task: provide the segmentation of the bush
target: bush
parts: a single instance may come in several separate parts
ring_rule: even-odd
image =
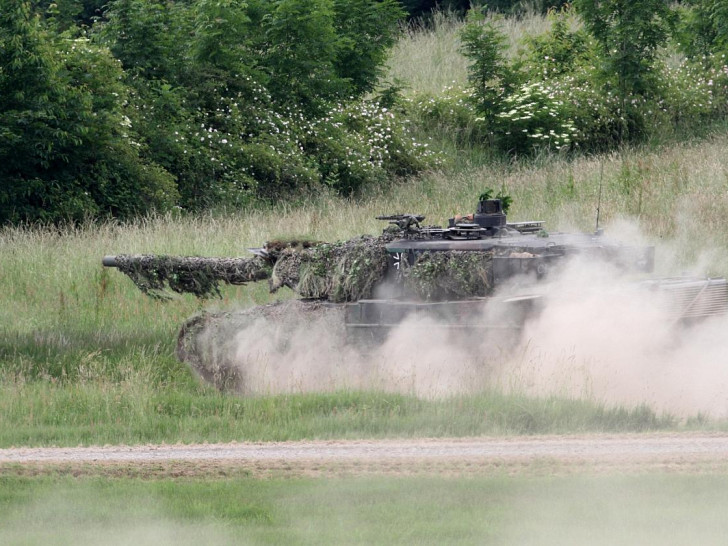
[[[523,42],[523,47],[520,53],[520,58],[516,63],[518,69],[523,72],[529,81],[547,80],[572,73],[580,67],[596,63],[596,55],[589,37],[583,29],[572,30],[572,26],[577,26],[577,21],[573,18],[569,9],[565,8],[559,11],[549,13],[548,18],[552,24],[550,30],[538,36],[526,36]]]
[[[524,154],[537,149],[562,150],[570,148],[574,143],[579,133],[575,126],[574,120],[569,116],[563,100],[559,99],[554,92],[541,82],[524,85],[504,100],[504,105],[507,109],[497,114],[497,123],[500,147],[509,153]]]
[[[0,7],[0,111],[0,177],[0,223],[41,221],[46,222],[77,221],[89,216],[110,215],[124,216],[140,212],[166,209],[175,202],[177,196],[173,178],[163,169],[140,156],[138,139],[125,112],[124,105],[127,89],[121,82],[122,74],[119,64],[106,50],[83,39],[51,34],[33,14],[28,4],[19,0],[4,0]]]
[[[469,12],[467,21],[459,35],[463,43],[462,52],[471,62],[468,72],[468,80],[472,90],[472,94],[476,109],[486,125],[491,127],[495,122],[495,116],[502,108],[504,98],[509,95],[516,81],[516,77],[504,54],[505,37],[502,31],[496,27],[493,20],[487,20],[483,11],[479,9],[473,9]]]
[[[111,4],[108,23],[99,36],[122,55],[137,51],[124,63],[133,68],[128,81],[134,87],[135,123],[144,137],[143,146],[156,161],[177,176],[183,207],[193,209],[245,203],[257,198],[274,199],[306,190],[323,184],[347,195],[393,175],[409,174],[430,164],[425,150],[415,145],[392,111],[360,97],[372,90],[383,65],[388,47],[394,42],[401,11],[395,0],[327,0],[225,1],[197,0],[188,6],[179,5],[153,8],[140,0],[116,0]],[[146,38],[149,28],[164,28],[170,36]],[[173,51],[168,48],[169,42],[178,44]],[[138,14],[133,21],[126,12]],[[156,64],[140,60],[154,58]]]
[[[483,143],[493,141],[493,131],[484,122],[479,120],[476,103],[471,91],[457,87],[446,87],[440,95],[420,95],[410,99],[408,106],[419,125],[422,132],[426,134],[440,134],[447,135],[457,147],[468,146],[482,146]]]

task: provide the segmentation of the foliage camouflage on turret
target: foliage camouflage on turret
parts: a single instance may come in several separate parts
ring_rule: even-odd
[[[466,297],[482,297],[488,295],[490,291],[488,275],[492,262],[492,252],[441,251],[437,252],[424,252],[417,255],[414,264],[403,266],[402,273],[407,293],[424,301],[435,301],[447,299],[460,299]]]
[[[325,243],[303,250],[292,249],[281,254],[273,269],[270,281],[271,293],[286,285],[304,298],[325,299],[334,302],[348,302],[371,297],[376,286],[383,280],[387,267],[386,243],[392,240],[391,236],[384,235],[379,237],[364,236],[344,242]]]

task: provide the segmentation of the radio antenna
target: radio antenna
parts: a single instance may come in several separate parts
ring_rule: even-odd
[[[596,212],[597,212],[596,217],[596,223],[595,234],[599,234],[600,230],[599,229],[600,213],[602,193],[603,173],[604,164],[602,159],[600,163],[600,170],[599,185],[598,200]]]

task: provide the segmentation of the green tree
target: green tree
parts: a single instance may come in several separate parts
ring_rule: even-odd
[[[600,71],[604,85],[611,87],[621,101],[621,115],[625,120],[620,139],[640,138],[644,132],[640,110],[631,106],[632,98],[652,98],[658,96],[660,84],[658,60],[660,49],[666,44],[673,19],[670,7],[664,0],[575,0],[574,5],[584,22],[585,28],[597,41],[601,62]]]
[[[375,2],[368,0],[334,0],[334,23],[338,38],[338,47],[335,53],[334,66],[337,76],[350,82],[351,92],[357,96],[365,92],[372,91],[381,73],[389,51],[396,41],[399,20],[405,15],[395,0],[382,0]]]
[[[94,24],[95,20],[101,17],[103,8],[107,2],[103,0],[35,0],[32,5],[36,13],[43,15],[50,19],[54,19],[54,23],[61,30],[67,30],[77,27],[85,27],[89,28]]]
[[[21,0],[0,0],[0,153],[0,222],[80,220],[85,217],[106,214],[126,216],[172,205],[176,198],[174,182],[168,173],[139,157],[134,134],[122,106],[126,93],[119,64],[105,49],[94,46],[86,40],[53,35],[44,28],[39,16],[33,13],[29,3]]]
[[[134,76],[139,75],[149,79],[173,79],[174,75],[180,70],[182,47],[189,39],[180,42],[181,35],[187,28],[183,28],[184,14],[188,13],[186,7],[160,0],[113,0],[104,14],[106,20],[99,32],[101,41],[109,47],[114,56],[122,62],[123,68]]]
[[[273,97],[281,102],[299,105],[305,110],[319,112],[324,103],[343,95],[346,89],[346,82],[337,76],[334,65],[335,56],[339,46],[340,37],[336,33],[332,0],[274,0],[271,4],[272,8],[264,19],[265,47],[262,63],[270,76],[268,87]]]
[[[702,60],[702,56],[708,57],[712,54],[728,54],[728,2],[721,0],[689,0],[681,4],[679,11],[681,16],[677,34],[680,48],[690,57]],[[721,58],[721,63],[725,63],[725,59]]]
[[[519,64],[522,71],[526,72],[530,80],[545,80],[573,73],[581,65],[594,62],[594,54],[589,37],[583,28],[572,29],[572,19],[568,7],[562,10],[553,11],[547,15],[547,19],[551,24],[551,28],[540,35],[524,37]]]
[[[501,111],[504,99],[512,90],[516,80],[515,75],[504,55],[505,47],[505,36],[502,32],[494,23],[493,19],[487,19],[483,9],[472,9],[468,15],[467,21],[460,34],[462,42],[462,52],[471,61],[468,70],[468,79],[473,91],[476,107],[486,123],[490,128],[494,125],[497,114]]]

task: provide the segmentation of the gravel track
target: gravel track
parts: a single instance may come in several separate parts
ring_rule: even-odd
[[[255,474],[285,471],[290,474],[318,474],[330,472],[353,474],[368,473],[410,473],[419,468],[430,473],[440,473],[449,471],[482,473],[504,468],[520,472],[535,465],[561,471],[571,468],[586,469],[638,470],[663,469],[699,471],[723,471],[728,465],[728,434],[674,433],[670,434],[640,434],[518,437],[510,438],[412,439],[206,444],[0,449],[0,469],[47,468],[71,467],[136,468],[165,467],[168,471],[171,465],[185,470],[180,474],[210,473],[225,468],[243,468]]]

